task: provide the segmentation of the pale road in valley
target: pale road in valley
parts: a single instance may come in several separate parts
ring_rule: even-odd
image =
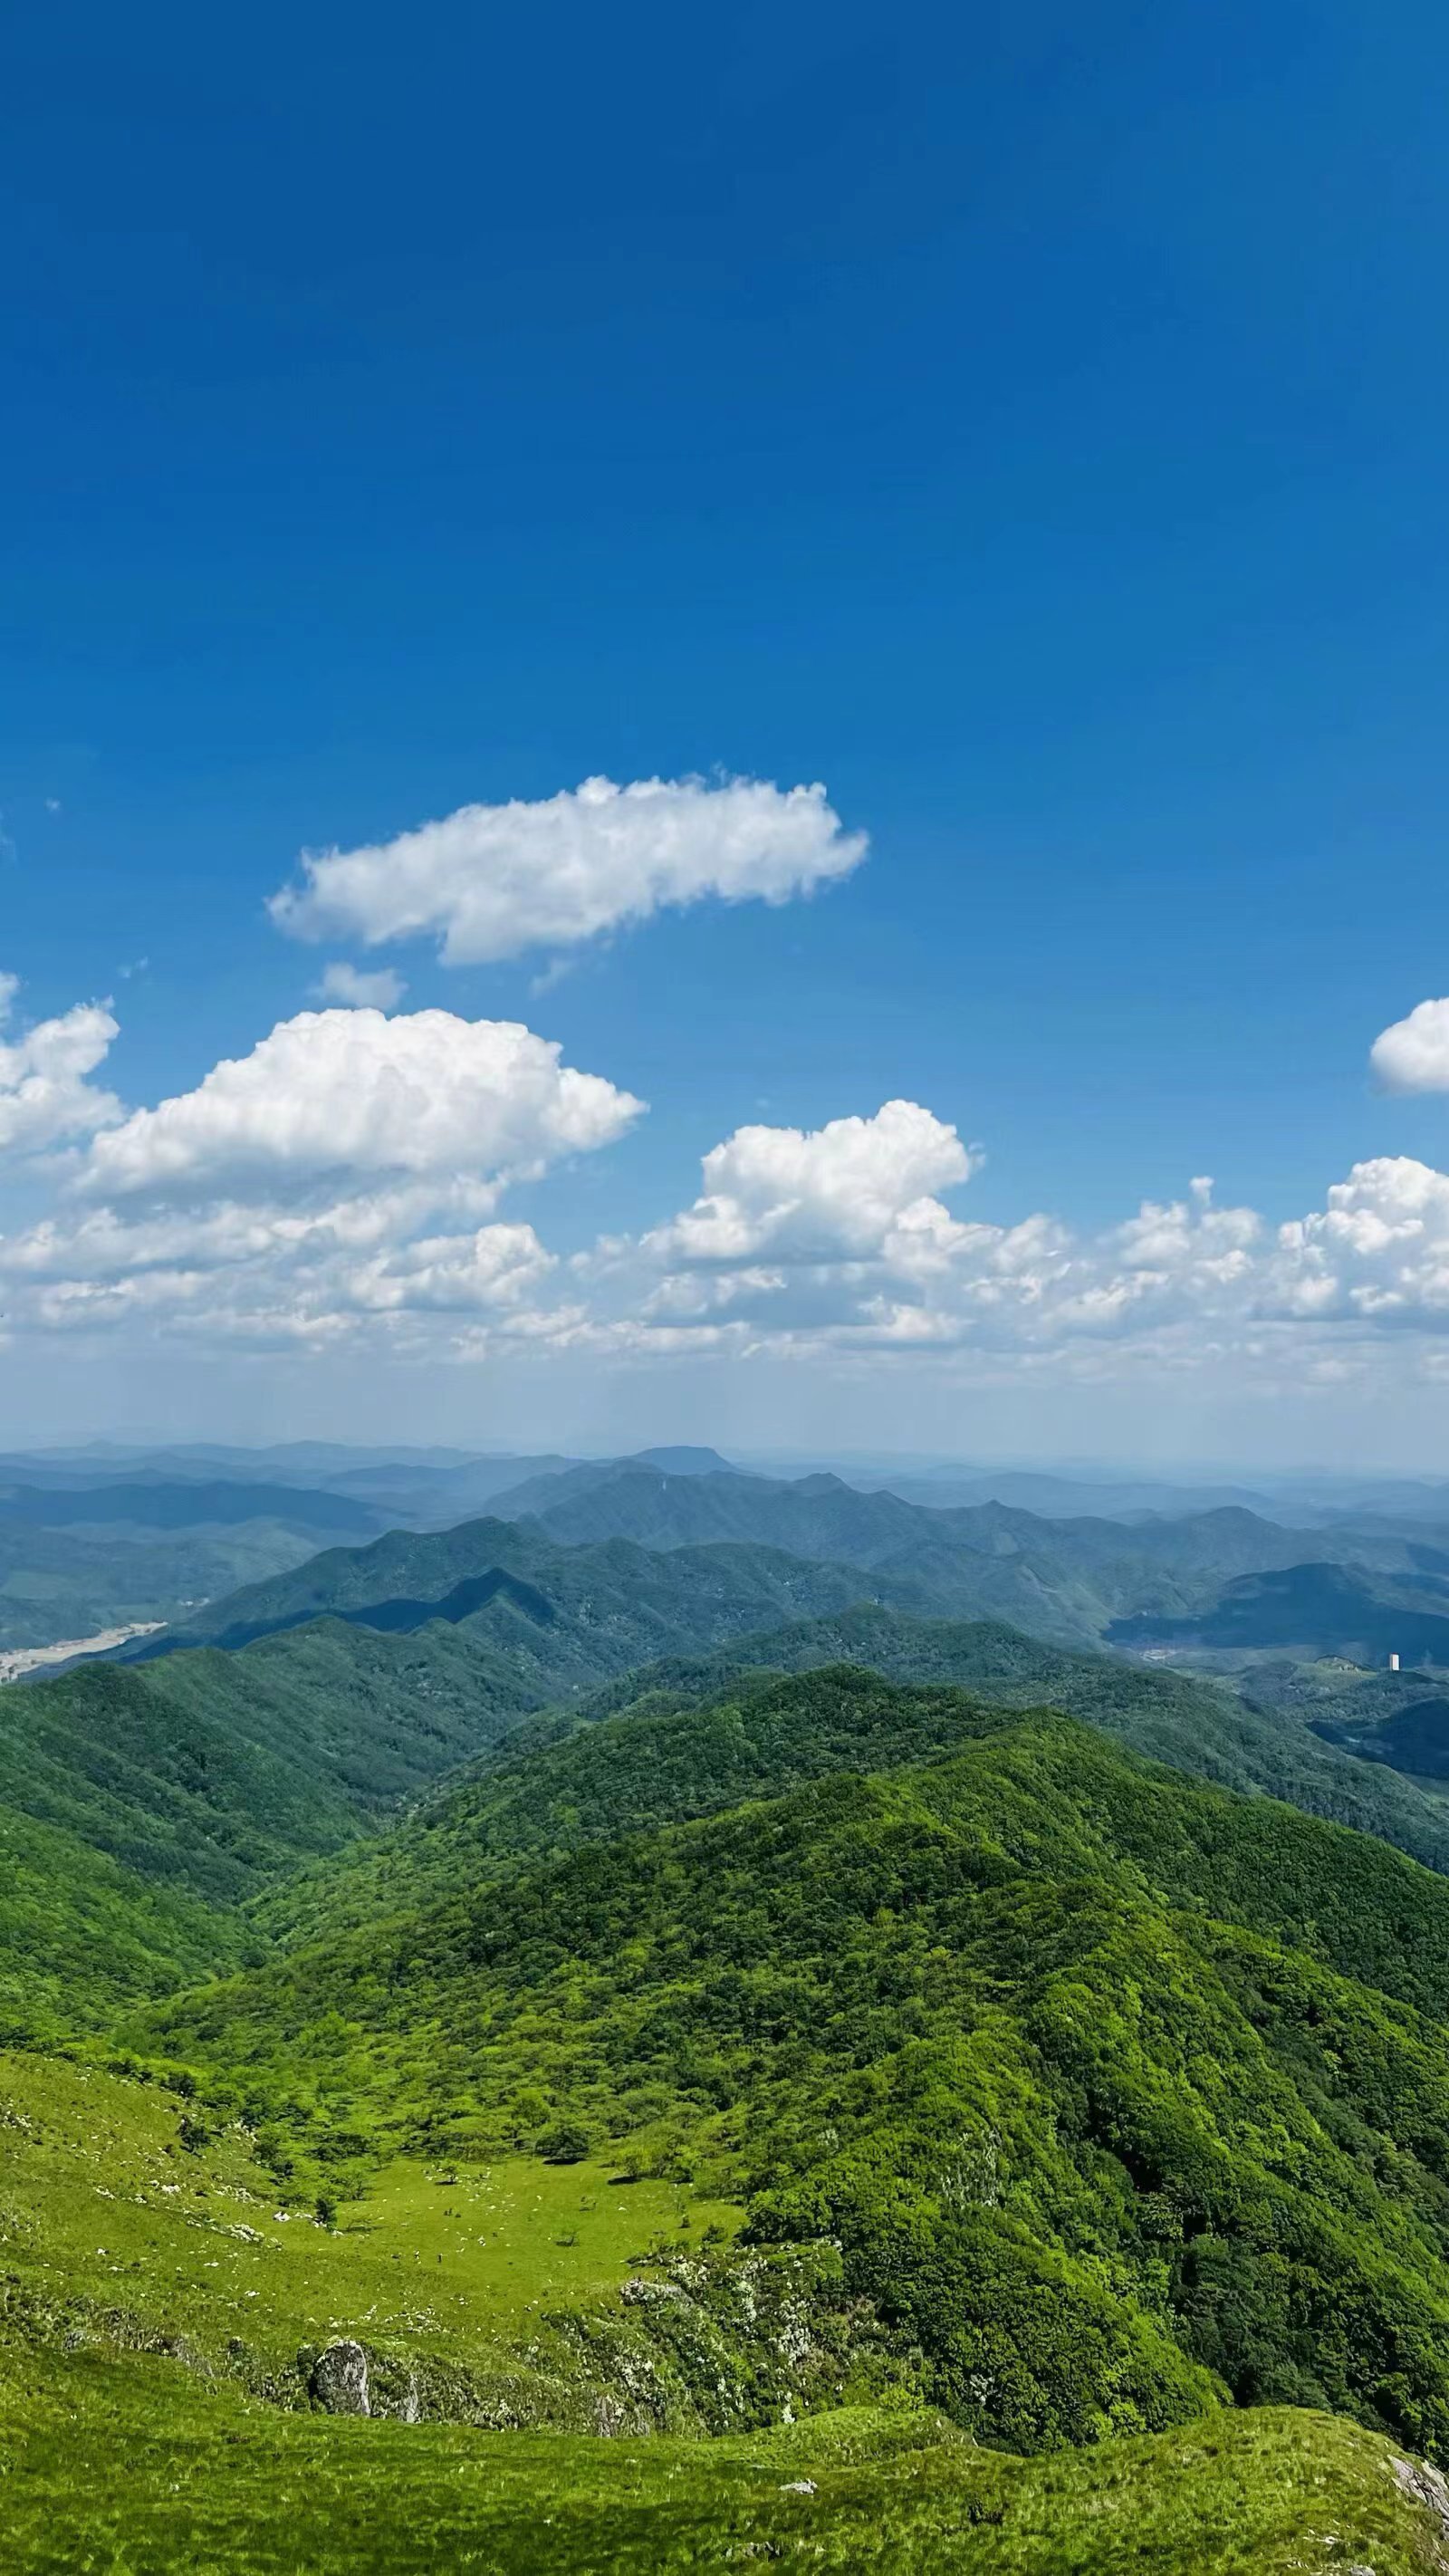
[[[32,1671],[79,1658],[103,1654],[140,1635],[153,1633],[167,1623],[154,1621],[113,1627],[79,1640],[60,1641],[40,1647],[0,1651],[0,1685],[12,1682]]]

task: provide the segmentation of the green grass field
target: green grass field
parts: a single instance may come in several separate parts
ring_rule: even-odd
[[[1429,2576],[1446,2565],[1441,2518],[1400,2483],[1414,2473],[1383,2440],[1338,2420],[1281,2410],[1217,2416],[1176,2434],[1027,2462],[972,2448],[933,2418],[845,2412],[768,2434],[711,2442],[620,2442],[288,2416],[204,2397],[157,2361],[116,2368],[77,2360],[51,2370],[18,2427],[8,2390],[0,2504],[7,2576],[347,2576],[446,2576],[463,2569],[529,2576],[711,2569],[764,2561],[830,2571],[892,2570],[892,2576],[1238,2576]]]
[[[199,2146],[182,2144],[189,2104],[166,2090],[73,2063],[0,2053],[0,2268],[48,2314],[71,2314],[99,2340],[180,2335],[203,2360],[220,2361],[235,2336],[271,2371],[294,2363],[298,2349],[342,2334],[460,2361],[500,2360],[545,2312],[617,2306],[620,2284],[661,2246],[690,2247],[706,2229],[732,2233],[739,2212],[660,2180],[619,2181],[617,2169],[591,2162],[556,2166],[522,2155],[482,2168],[399,2160],[383,2170],[363,2200],[343,2203],[328,2229],[305,2207],[287,2205],[244,2131],[230,2127]],[[121,2311],[129,2323],[85,2325]]]

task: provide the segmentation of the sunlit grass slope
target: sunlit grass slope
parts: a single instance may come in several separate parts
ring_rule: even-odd
[[[364,2198],[317,2210],[266,2164],[265,2145],[239,2124],[209,2125],[192,2096],[83,2065],[13,2053],[0,2055],[0,2275],[7,2281],[12,2325],[101,2352],[175,2348],[195,2368],[226,2372],[294,2400],[297,2353],[341,2335],[362,2338],[410,2360],[516,2368],[520,2344],[552,2313],[618,2306],[620,2283],[658,2253],[732,2235],[739,2212],[656,2177],[620,2183],[617,2167],[512,2156],[483,2167],[400,2158],[377,2174]]]
[[[119,2407],[111,2373],[76,2361],[56,2368],[17,2424],[13,2392],[0,2385],[8,2422],[3,2500],[7,2576],[454,2576],[637,2576],[765,2562],[854,2576],[879,2568],[897,2576],[1181,2576],[1434,2576],[1446,2566],[1443,2520],[1420,2473],[1382,2438],[1325,2417],[1282,2410],[1212,2418],[1185,2431],[1030,2463],[971,2448],[933,2418],[853,2411],[762,2434],[705,2442],[619,2442],[276,2415],[177,2389],[162,2363],[136,2364]]]

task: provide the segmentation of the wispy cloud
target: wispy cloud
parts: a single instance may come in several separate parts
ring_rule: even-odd
[[[346,1007],[373,1007],[387,1012],[396,1008],[407,988],[403,978],[396,970],[384,968],[373,971],[363,970],[346,961],[334,961],[325,968],[316,988],[317,997],[328,1003]]]

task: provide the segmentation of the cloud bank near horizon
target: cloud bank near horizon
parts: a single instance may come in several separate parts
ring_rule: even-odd
[[[1217,1205],[1209,1179],[1087,1234],[1040,1210],[1006,1223],[975,1219],[960,1203],[983,1159],[951,1122],[903,1098],[811,1128],[747,1123],[704,1153],[696,1195],[643,1230],[560,1251],[503,1203],[510,1194],[623,1140],[645,1106],[605,1076],[564,1064],[561,1047],[520,1023],[360,1005],[299,1013],[182,1094],[131,1112],[90,1082],[118,1031],[108,1005],[84,1004],[0,1044],[0,1149],[14,1168],[49,1172],[50,1206],[0,1239],[0,1293],[11,1334],[181,1334],[203,1348],[363,1347],[465,1362],[509,1350],[565,1349],[635,1363],[692,1354],[1125,1377],[1229,1361],[1301,1384],[1332,1383],[1413,1348],[1430,1378],[1449,1375],[1449,1173],[1402,1154],[1360,1160],[1316,1207],[1275,1225],[1253,1208]],[[1438,1004],[1384,1034],[1436,1032]]]

